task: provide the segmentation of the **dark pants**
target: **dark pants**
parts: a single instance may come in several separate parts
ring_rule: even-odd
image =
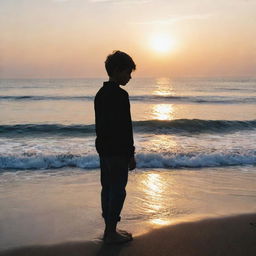
[[[127,183],[128,177],[128,157],[124,156],[105,156],[100,158],[101,178],[101,182],[102,188],[101,195],[102,215],[105,221],[105,223],[116,222],[120,221],[121,217],[120,218],[120,213],[122,209],[126,195],[126,191],[125,188]]]

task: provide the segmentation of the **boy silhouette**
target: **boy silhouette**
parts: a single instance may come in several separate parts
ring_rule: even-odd
[[[107,243],[120,243],[127,242],[132,240],[132,235],[126,231],[116,230],[117,222],[121,219],[120,215],[124,202],[126,196],[126,192],[125,188],[128,180],[128,171],[136,168],[136,162],[134,156],[135,147],[134,146],[132,124],[130,111],[129,94],[123,89],[119,85],[125,86],[131,78],[131,73],[136,69],[136,65],[129,55],[120,51],[115,51],[108,56],[105,62],[105,67],[109,77],[109,81],[104,82],[102,86],[97,93],[94,100],[96,131],[96,149],[100,158],[101,180],[102,189],[101,196],[102,216],[105,222],[105,228],[103,241]]]

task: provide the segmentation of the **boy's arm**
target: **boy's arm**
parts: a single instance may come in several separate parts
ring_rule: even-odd
[[[129,170],[134,170],[136,167],[136,161],[134,156],[133,155],[130,159],[129,164]]]
[[[130,131],[130,150],[129,154],[130,158],[129,163],[129,170],[134,170],[136,167],[135,153],[135,149],[133,135],[132,121],[131,118],[130,107],[129,96],[127,92],[128,109],[129,111],[128,120],[129,120],[128,123]]]

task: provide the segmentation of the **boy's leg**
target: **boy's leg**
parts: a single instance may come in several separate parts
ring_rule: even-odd
[[[112,157],[105,157],[101,158],[101,177],[102,191],[101,195],[102,203],[102,215],[105,221],[106,225],[105,234],[110,233],[116,233],[116,227],[117,223],[120,219],[120,213],[122,209],[126,194],[125,188],[127,183],[128,177],[128,158],[123,156],[116,156]],[[128,236],[128,232],[124,235]]]
[[[108,210],[109,200],[109,182],[108,167],[104,159],[105,158],[100,157],[101,178],[101,183],[102,187],[101,192],[101,201],[102,213],[102,217],[104,218],[105,224],[106,222]]]

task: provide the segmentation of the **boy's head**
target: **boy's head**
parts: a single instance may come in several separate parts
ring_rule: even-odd
[[[127,54],[121,51],[114,51],[112,54],[108,55],[108,56],[105,62],[105,67],[107,72],[110,79],[122,85],[126,85],[129,81],[131,79],[131,75],[132,71],[136,70],[136,65],[131,57]]]

